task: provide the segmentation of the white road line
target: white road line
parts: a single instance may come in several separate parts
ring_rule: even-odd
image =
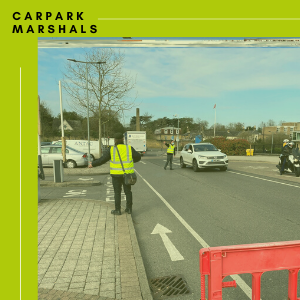
[[[114,191],[113,186],[111,182],[111,178],[110,175],[107,179],[107,185],[106,183],[107,188],[106,193],[106,200],[104,201],[108,202],[112,202],[116,201],[114,199]],[[121,201],[126,201],[126,197],[124,191],[121,191]]]
[[[298,186],[290,184],[285,183],[272,180],[262,178],[250,175],[240,173],[231,171],[227,171],[227,172],[240,175],[253,178],[261,180],[270,182],[284,185],[293,187],[298,188],[300,188],[300,186]]]
[[[87,190],[71,190],[67,192],[65,196],[62,197],[69,197],[82,196],[86,196],[86,194]]]
[[[141,161],[139,161],[143,164],[147,164],[145,162]]]
[[[143,180],[153,191],[162,201],[182,224],[192,235],[199,242],[203,248],[208,248],[209,246],[193,229],[176,211],[156,190],[152,187],[150,183],[149,183],[142,177],[140,173],[136,171],[136,172]],[[251,300],[252,297],[252,290],[242,278],[238,275],[231,275],[232,278],[236,281],[238,285]]]

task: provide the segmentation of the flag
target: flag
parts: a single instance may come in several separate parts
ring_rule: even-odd
[[[213,108],[215,109],[216,107],[216,103]]]

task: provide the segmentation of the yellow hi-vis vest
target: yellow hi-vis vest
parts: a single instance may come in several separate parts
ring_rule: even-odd
[[[169,146],[167,150],[167,153],[173,154],[174,153],[175,145],[173,145],[169,144]]]
[[[131,146],[122,144],[118,145],[110,148],[110,154],[111,158],[110,165],[110,174],[119,175],[125,174],[124,173],[116,147],[118,147],[119,152],[121,157],[124,168],[126,173],[134,173],[134,165],[132,155],[132,151]]]

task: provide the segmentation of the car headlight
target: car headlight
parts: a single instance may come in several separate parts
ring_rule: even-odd
[[[206,159],[206,156],[204,156],[198,155],[198,159]]]
[[[227,157],[227,155],[224,155],[224,159],[228,158]]]

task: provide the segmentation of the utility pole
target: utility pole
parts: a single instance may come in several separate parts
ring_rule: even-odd
[[[63,117],[63,113],[62,100],[62,96],[61,81],[59,81],[59,85],[60,99],[60,105],[61,121],[61,129],[62,137],[61,136],[62,143],[62,151],[63,159],[63,163],[66,163],[66,142],[64,134],[64,130]]]

